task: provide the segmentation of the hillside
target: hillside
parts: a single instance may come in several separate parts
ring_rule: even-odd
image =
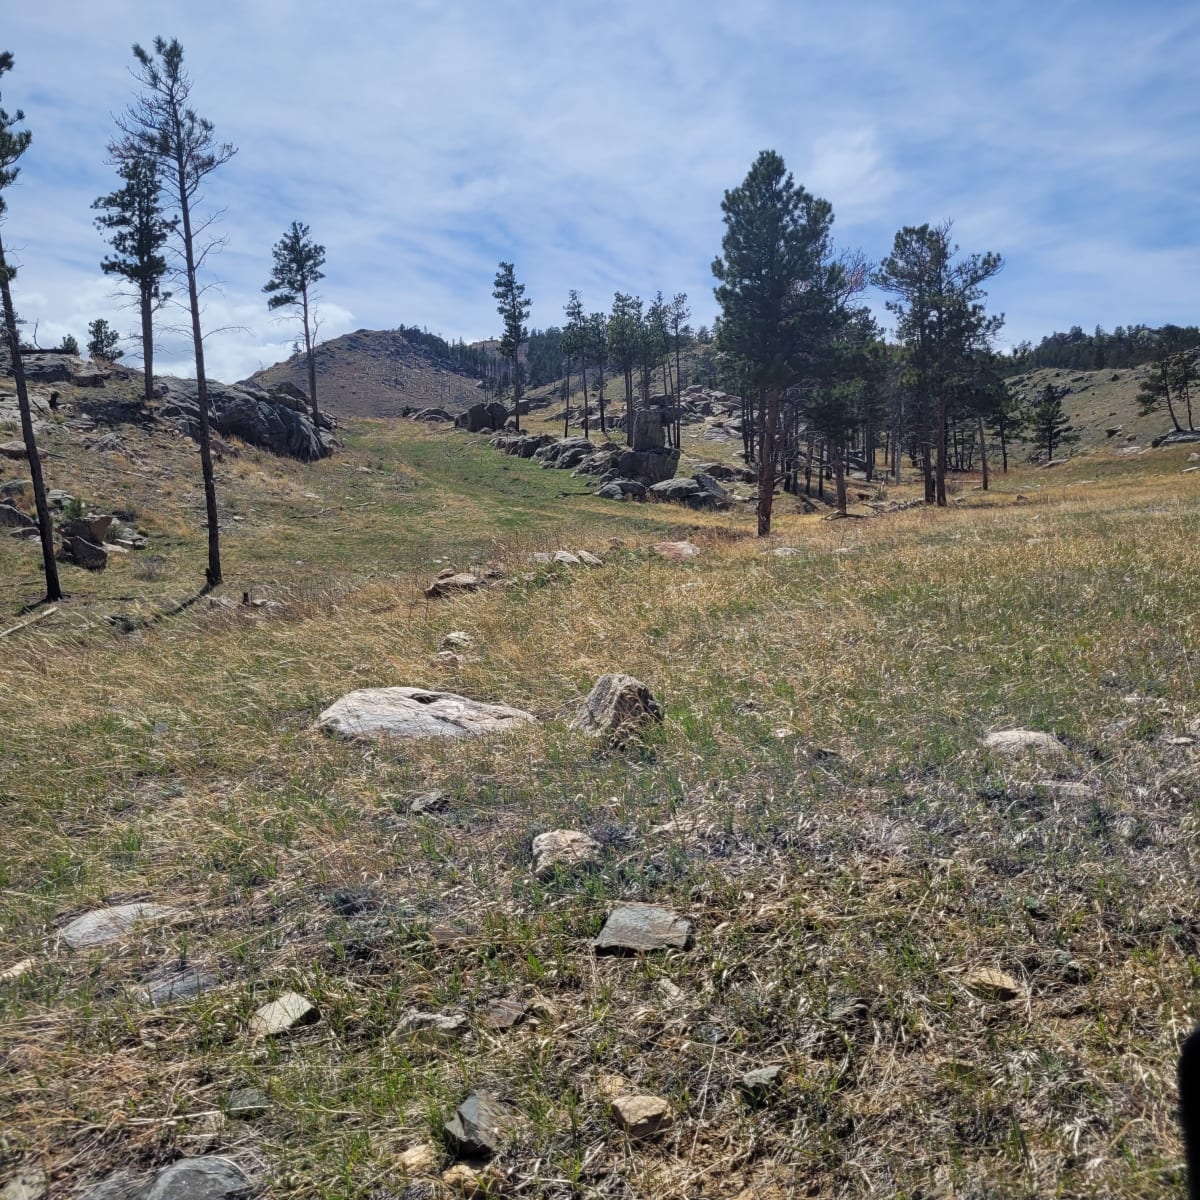
[[[398,331],[361,330],[321,343],[315,350],[319,404],[336,416],[396,417],[409,408],[440,407],[455,415],[480,399],[476,376],[462,374],[451,361],[414,342]],[[267,388],[287,381],[308,391],[307,367],[303,353],[252,375],[249,380]]]
[[[230,442],[216,465],[227,585],[199,595],[206,542],[196,448],[107,392],[63,386],[58,411],[40,410],[48,484],[120,517],[147,539],[96,575],[63,567],[68,599],[52,611],[24,607],[39,596],[37,548],[0,535],[0,798],[7,832],[0,864],[0,1181],[36,1171],[54,1200],[124,1195],[180,1158],[230,1159],[274,1200],[414,1200],[499,1193],[545,1200],[779,1200],[792,1196],[1090,1196],[1166,1200],[1183,1192],[1173,1072],[1180,1038],[1197,1013],[1195,867],[1200,791],[1198,472],[1187,445],[1120,457],[1106,447],[1052,471],[1018,467],[983,494],[964,478],[952,505],[829,521],[780,496],[773,538],[757,540],[748,505],[719,514],[593,498],[586,480],[497,453],[483,437],[407,421],[345,419],[338,453],[307,465]],[[522,731],[459,741],[351,742],[314,728],[320,713],[352,690],[399,686],[446,690],[532,714]],[[613,670],[645,681],[664,718],[621,749],[570,728],[597,676]],[[677,945],[623,956],[595,944],[613,911],[636,902],[667,909]],[[466,1158],[453,1134],[455,1109],[477,1090],[495,1098],[505,1125],[494,1154]],[[535,874],[533,838],[569,829],[593,839],[587,859]],[[450,599],[425,598],[436,573],[473,567],[493,585]],[[79,917],[125,904],[143,918],[81,943]],[[293,992],[311,1005],[291,1027],[268,1034],[263,1009]],[[1023,754],[984,739],[1012,728],[1055,736]],[[595,568],[533,559],[561,548],[595,553]],[[650,547],[687,537],[700,554],[671,562]],[[0,394],[0,443],[14,436],[8,396]],[[916,484],[872,490],[905,501]],[[698,425],[688,454],[711,453]]]

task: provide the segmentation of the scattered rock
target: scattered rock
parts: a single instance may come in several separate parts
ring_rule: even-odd
[[[0,983],[15,981],[30,971],[36,964],[36,960],[32,958],[26,958],[5,969],[0,972]]]
[[[601,498],[616,500],[623,500],[632,499],[639,500],[644,499],[647,493],[647,486],[638,481],[624,478],[617,478],[603,484],[596,494]]]
[[[421,688],[393,687],[357,690],[344,696],[319,715],[317,726],[351,738],[381,739],[462,738],[509,732],[537,722],[532,715],[516,708],[479,702],[453,693],[427,691]]]
[[[492,1193],[488,1176],[463,1162],[451,1166],[441,1176],[442,1182],[456,1194],[469,1200],[483,1200]]]
[[[527,1007],[523,1002],[517,999],[503,998],[491,1003],[485,1014],[485,1023],[491,1028],[498,1031],[508,1030],[518,1024],[526,1015]]]
[[[56,555],[57,560],[66,563],[70,563],[90,571],[101,571],[106,568],[108,561],[108,554],[105,547],[80,536],[69,536],[64,538],[62,545]]]
[[[254,1037],[274,1037],[315,1022],[319,1019],[319,1013],[315,1006],[299,993],[288,991],[275,1000],[259,1008],[250,1019],[249,1030]]]
[[[600,567],[604,565],[602,559],[598,556],[586,550],[581,550],[576,552],[579,560],[582,564],[591,567]]]
[[[798,548],[786,546],[774,548],[770,553],[774,557],[781,558],[804,557],[805,552]]]
[[[452,631],[444,636],[440,644],[440,650],[462,651],[473,647],[474,641],[471,635],[463,631]]]
[[[231,1092],[226,1102],[225,1111],[231,1117],[245,1120],[249,1120],[265,1114],[269,1109],[269,1099],[264,1091],[254,1088],[240,1088]]]
[[[784,1065],[771,1065],[746,1072],[741,1077],[739,1086],[752,1102],[762,1102],[769,1094],[777,1089],[782,1081]]]
[[[996,754],[1011,756],[1026,752],[1043,753],[1053,755],[1067,755],[1067,747],[1053,735],[1044,732],[1024,729],[1011,729],[992,732],[983,739],[984,748]]]
[[[552,557],[552,562],[557,565],[568,566],[577,566],[581,565],[581,561],[579,557],[573,553],[565,550],[557,550]]]
[[[460,1012],[445,1014],[410,1009],[402,1017],[393,1035],[399,1037],[410,1037],[435,1040],[442,1037],[461,1037],[468,1032],[470,1026],[466,1014]]]
[[[568,870],[572,868],[592,865],[600,859],[600,845],[585,833],[575,830],[554,830],[537,835],[532,842],[533,870],[536,877],[543,880],[551,878],[558,869]]]
[[[179,910],[173,907],[150,903],[133,903],[94,910],[84,914],[74,920],[61,931],[61,936],[71,949],[83,949],[108,944],[121,938],[130,932],[137,923],[168,919],[178,915]]]
[[[650,904],[634,903],[620,906],[609,915],[600,933],[593,943],[596,953],[639,953],[677,949],[688,950],[694,943],[694,926],[692,922],[671,910]]]
[[[1094,798],[1095,790],[1091,785],[1081,782],[1044,779],[1037,781],[1037,786],[1044,790],[1048,795],[1060,800],[1078,802],[1085,802]]]
[[[440,650],[433,655],[431,662],[434,665],[445,670],[451,670],[455,669],[461,665],[463,661],[462,656],[451,650]]]
[[[397,1160],[397,1166],[402,1173],[412,1175],[431,1172],[435,1169],[439,1159],[439,1149],[431,1143],[421,1143],[407,1149],[400,1154]]]
[[[483,1091],[474,1091],[459,1106],[454,1116],[445,1126],[445,1132],[458,1153],[468,1157],[488,1157],[497,1152],[514,1126],[513,1116],[493,1094]]]
[[[177,1000],[192,999],[217,986],[219,981],[216,976],[195,968],[188,968],[171,975],[148,983],[136,994],[141,1003],[157,1006]]]
[[[699,547],[690,542],[686,541],[665,541],[654,544],[651,548],[658,556],[668,561],[685,561],[698,557],[702,552]]]
[[[998,969],[985,967],[974,970],[967,975],[964,980],[965,986],[982,999],[997,1002],[1005,1002],[1019,999],[1023,994],[1023,988],[1012,976]]]
[[[426,815],[444,812],[449,806],[449,799],[444,793],[435,790],[418,795],[411,800],[408,810],[414,815]]]
[[[610,1111],[616,1123],[631,1138],[638,1139],[648,1137],[669,1128],[674,1121],[669,1103],[661,1097],[650,1095],[619,1096],[611,1102]]]
[[[252,1195],[255,1189],[245,1172],[231,1159],[216,1155],[182,1159],[158,1172],[145,1195],[145,1200],[244,1200]]]
[[[40,1166],[28,1165],[19,1170],[17,1174],[0,1189],[0,1200],[41,1200],[48,1194],[48,1180],[45,1172]]]
[[[450,572],[440,576],[425,589],[425,596],[431,599],[476,591],[489,586],[486,580],[471,572]]]
[[[571,724],[571,728],[605,738],[611,744],[620,745],[636,734],[648,722],[662,720],[662,710],[645,684],[630,676],[618,673],[608,673],[599,678],[586,699],[584,706]]]
[[[0,444],[0,456],[10,459],[19,460],[27,458],[26,449],[23,441],[10,440]]]

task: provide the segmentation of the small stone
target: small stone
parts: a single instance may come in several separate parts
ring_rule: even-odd
[[[630,1137],[636,1139],[644,1138],[667,1129],[672,1125],[673,1118],[670,1106],[664,1098],[651,1095],[620,1096],[612,1101],[610,1110],[616,1123]]]
[[[552,561],[552,556],[547,552],[533,552],[528,557],[528,564],[535,566],[543,566],[550,565]]]
[[[584,565],[591,567],[600,567],[604,565],[603,560],[598,556],[586,550],[580,550],[576,552],[579,561]]]
[[[554,553],[552,561],[555,565],[572,566],[577,566],[581,565],[581,561],[577,555],[565,550],[559,550]]]
[[[519,1000],[505,998],[493,1002],[489,1007],[485,1015],[485,1022],[491,1028],[498,1031],[505,1031],[517,1025],[524,1017],[527,1011],[526,1005]]]
[[[787,546],[782,546],[774,549],[770,552],[773,557],[781,558],[802,557],[806,554],[804,551],[798,548]]]
[[[435,1040],[442,1037],[462,1037],[469,1029],[469,1020],[463,1012],[444,1014],[410,1009],[401,1018],[394,1035],[398,1037],[412,1037],[424,1040]]]
[[[596,953],[638,953],[676,949],[688,950],[694,943],[694,926],[691,921],[670,910],[653,905],[634,903],[620,906],[611,913],[593,944]]]
[[[964,980],[965,985],[974,993],[982,999],[998,1002],[1005,1002],[1019,999],[1023,994],[1023,988],[1012,976],[998,969],[985,967],[977,969],[968,974]]]
[[[688,541],[665,541],[654,544],[651,548],[658,556],[668,561],[686,561],[698,557],[702,552],[699,547]]]
[[[411,800],[408,810],[414,815],[425,815],[443,812],[449,807],[449,798],[439,791],[432,791],[418,795]]]
[[[118,940],[133,930],[137,923],[168,919],[177,915],[179,910],[173,907],[150,903],[132,903],[90,911],[75,919],[61,931],[62,937],[71,949],[82,949],[103,945]]]
[[[48,1194],[48,1180],[45,1172],[40,1166],[30,1165],[23,1168],[0,1189],[0,1200],[40,1200]]]
[[[430,1143],[421,1143],[407,1149],[400,1154],[397,1161],[398,1168],[407,1175],[413,1175],[432,1172],[436,1167],[439,1157],[439,1152],[437,1147]]]
[[[655,985],[656,989],[661,997],[665,1000],[671,1003],[678,1003],[684,998],[684,992],[674,982],[666,978],[660,978]]]
[[[571,724],[570,728],[600,736],[614,746],[622,745],[641,728],[648,723],[662,721],[662,710],[647,686],[631,676],[618,673],[611,673],[600,676],[588,696],[583,707]]]
[[[140,1002],[156,1006],[176,1000],[193,999],[219,984],[216,976],[195,968],[189,968],[149,983],[136,994]]]
[[[440,668],[452,670],[460,666],[463,660],[459,654],[450,650],[439,650],[432,658],[432,664]]]
[[[987,735],[983,741],[984,748],[994,753],[1009,756],[1030,752],[1059,756],[1068,754],[1067,747],[1054,735],[1039,731],[1020,729],[1010,729],[993,732]]]
[[[494,1095],[483,1091],[474,1091],[460,1104],[454,1116],[445,1126],[445,1132],[459,1153],[469,1157],[488,1157],[499,1150],[513,1125],[513,1117]]]
[[[466,1164],[460,1163],[449,1167],[441,1176],[442,1182],[460,1196],[474,1199],[488,1196],[488,1184],[483,1174]]]
[[[287,991],[275,1000],[259,1008],[250,1019],[249,1026],[250,1033],[257,1037],[273,1037],[319,1020],[319,1013],[315,1006],[303,996],[293,991]]]
[[[19,979],[36,965],[36,960],[32,958],[25,958],[0,972],[0,982],[10,982]]]
[[[145,1194],[144,1200],[244,1200],[253,1194],[254,1189],[248,1176],[233,1160],[218,1155],[180,1159],[158,1173]]]
[[[225,1110],[230,1117],[247,1120],[263,1115],[269,1110],[269,1101],[265,1092],[254,1088],[241,1088],[231,1092],[226,1103]]]
[[[474,646],[474,641],[470,634],[464,631],[452,631],[444,636],[440,644],[440,649],[445,650],[459,651],[469,649]]]
[[[741,1089],[752,1099],[757,1101],[765,1098],[767,1094],[777,1089],[782,1081],[784,1065],[771,1065],[746,1072],[742,1076],[740,1082]]]
[[[583,832],[575,830],[555,830],[536,835],[532,844],[534,874],[538,879],[545,880],[551,878],[558,869],[567,870],[577,867],[586,867],[598,862],[601,848],[595,840]]]

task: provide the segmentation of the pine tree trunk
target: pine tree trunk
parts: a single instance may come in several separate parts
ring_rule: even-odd
[[[513,377],[514,409],[515,431],[520,434],[520,403],[521,395],[519,373],[519,349],[512,359]]]
[[[838,513],[842,516],[847,516],[847,493],[844,454],[844,448],[840,441],[831,444],[831,459],[834,472],[836,492],[836,504]]]
[[[944,393],[939,396],[937,412],[936,480],[936,504],[943,507],[947,505],[946,482],[948,449],[947,442],[948,402]]]
[[[306,286],[302,291],[302,318],[306,355],[307,370],[314,429],[319,439],[320,433],[320,414],[318,405],[315,364],[315,358],[310,329],[309,303]]]
[[[989,472],[984,424],[981,412],[978,416],[978,429],[982,476],[982,490],[989,491]]]
[[[2,241],[0,241],[0,300],[2,300],[4,321],[9,345],[23,438],[33,487],[43,559],[47,603],[63,599],[54,552],[53,527],[45,495],[44,481],[34,431],[10,285],[10,279]]]
[[[757,509],[757,531],[759,538],[770,535],[775,478],[775,452],[779,413],[779,393],[777,388],[771,387],[764,391],[765,410],[762,433],[759,469],[759,495]]]
[[[571,389],[570,385],[571,377],[571,361],[569,355],[566,361],[565,388],[564,427],[564,438],[569,436],[570,409],[571,397]]]
[[[144,383],[143,390],[143,399],[148,408],[154,398],[153,379],[153,321],[152,317],[153,297],[151,290],[152,285],[147,282],[143,282],[140,289],[140,300],[142,335]]]
[[[219,522],[210,441],[208,396],[192,230],[182,135],[176,132],[176,177],[178,181],[187,285],[188,289],[196,370],[199,426],[199,442],[208,529],[208,561],[206,571],[206,591],[222,584],[219,535]]]
[[[590,438],[590,421],[588,392],[586,368],[588,363],[586,357],[582,352],[580,358],[583,395],[583,432],[585,438]]]

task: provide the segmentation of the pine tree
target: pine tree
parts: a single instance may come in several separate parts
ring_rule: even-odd
[[[0,296],[16,391],[23,439],[33,487],[42,551],[47,603],[62,599],[53,542],[53,528],[47,503],[40,458],[36,442],[22,357],[17,318],[13,303],[11,284],[17,270],[7,264],[2,237],[0,240]],[[15,164],[28,147],[32,139],[31,131],[14,129],[25,117],[20,109],[10,115],[0,106],[0,225],[8,208],[3,192],[18,178],[19,169]],[[11,52],[0,52],[0,78],[12,68],[14,60]]]
[[[514,403],[515,430],[520,433],[520,407],[522,394],[520,372],[520,348],[529,338],[529,331],[525,324],[531,308],[531,301],[525,298],[525,285],[516,281],[514,264],[501,261],[494,282],[493,298],[497,300],[497,311],[503,322],[503,330],[499,347],[499,354],[511,362]]]
[[[325,262],[325,247],[311,240],[309,225],[294,221],[279,242],[273,247],[274,267],[270,278],[262,290],[270,295],[267,306],[271,311],[288,306],[295,309],[302,325],[310,396],[314,426],[319,431],[320,425],[313,340],[314,330],[311,289],[325,276],[321,269]]]
[[[1053,384],[1048,383],[1032,408],[1029,423],[1030,431],[1037,445],[1046,447],[1047,461],[1053,460],[1056,447],[1073,444],[1078,441],[1079,435],[1070,424],[1062,405],[1062,397]]]
[[[143,355],[143,399],[148,406],[153,398],[153,315],[171,296],[160,288],[167,271],[167,263],[162,251],[177,222],[164,217],[161,202],[161,189],[155,159],[138,154],[119,165],[119,174],[125,184],[122,188],[96,200],[92,206],[103,214],[94,219],[98,229],[110,231],[109,241],[116,255],[102,259],[101,266],[104,273],[119,275],[137,290]]]
[[[826,335],[833,308],[835,287],[840,271],[830,260],[830,228],[834,217],[830,204],[798,186],[779,155],[773,151],[762,151],[740,186],[725,193],[722,204],[725,226],[721,257],[713,261],[712,271],[719,283],[714,293],[721,306],[720,343],[723,350],[742,367],[760,408],[758,459],[759,467],[758,535],[770,534],[782,390],[790,386],[806,355],[814,353]]]
[[[583,394],[583,433],[585,438],[590,437],[590,424],[587,379],[587,370],[591,349],[590,332],[580,294],[577,289],[570,289],[568,302],[564,310],[568,320],[564,338],[564,345],[569,355],[574,355],[579,361]],[[568,357],[568,374],[570,360]]]
[[[197,388],[199,440],[208,534],[207,589],[216,588],[222,581],[217,503],[211,451],[208,395],[199,297],[198,268],[207,247],[197,246],[197,239],[211,222],[193,225],[193,208],[205,178],[237,153],[234,146],[216,142],[212,123],[198,115],[189,103],[193,82],[184,67],[182,44],[156,37],[152,53],[134,44],[135,77],[143,90],[117,125],[123,138],[109,149],[120,163],[141,157],[152,159],[180,214],[176,231],[182,253],[190,313]]]
[[[89,323],[87,348],[89,357],[92,361],[113,363],[124,354],[119,348],[120,335],[110,327],[106,319],[98,318]]]

